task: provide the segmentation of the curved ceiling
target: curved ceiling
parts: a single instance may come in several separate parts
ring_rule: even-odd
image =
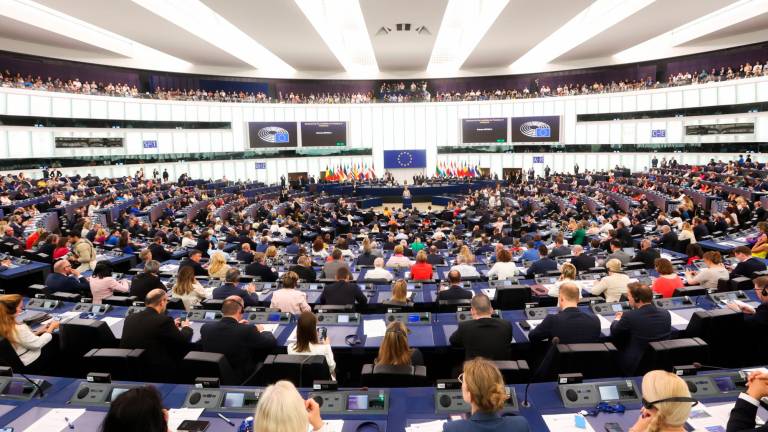
[[[650,60],[744,45],[768,40],[768,0],[345,0],[109,0],[0,0],[0,47],[5,50],[36,55],[117,66],[188,73],[275,78],[356,79],[426,78],[509,74],[570,69]]]

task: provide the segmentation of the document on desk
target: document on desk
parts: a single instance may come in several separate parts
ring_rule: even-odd
[[[59,321],[62,323],[66,323],[71,320],[80,316],[81,312],[75,312],[69,311],[58,315],[59,317]],[[46,324],[50,321],[48,321],[43,324]]]
[[[162,265],[159,269],[160,272],[174,272],[178,270],[179,266],[176,264],[165,264],[167,265]]]
[[[383,319],[372,319],[363,321],[364,327],[363,331],[366,336],[370,338],[381,337],[385,336],[386,331],[387,327]]]
[[[495,298],[497,289],[495,288],[485,288],[481,289],[481,292],[491,299],[493,299]]]
[[[296,341],[297,339],[297,329],[295,326],[293,330],[288,337],[287,341]]]
[[[194,421],[199,419],[202,414],[204,410],[203,408],[181,408],[177,409],[172,409],[168,410],[168,427],[170,431],[177,431],[178,427],[183,421],[188,420]]]
[[[264,331],[271,332],[273,335],[279,326],[279,324],[275,323],[271,323],[269,324],[261,324],[261,327],[262,325]]]
[[[601,329],[610,329],[612,322],[613,321],[606,319],[603,315],[597,314],[600,323]]]
[[[428,422],[420,423],[414,423],[410,426],[405,428],[405,432],[442,432],[443,426],[447,421],[445,420],[436,420]]]
[[[542,320],[530,320],[530,319],[526,322],[530,325],[530,329],[532,330],[534,329],[544,321]]]
[[[594,430],[581,414],[570,414],[542,415],[545,423],[550,431],[567,432],[594,432]]]
[[[687,327],[689,321],[678,314],[672,311],[669,311],[671,318],[671,325],[674,327],[682,326],[683,327]]]
[[[100,320],[107,323],[110,328],[111,328],[115,325],[124,321],[124,318],[116,317],[104,317]]]
[[[341,432],[344,424],[344,420],[324,420],[322,428],[323,432]],[[308,425],[307,432],[312,432],[312,425]]]
[[[76,419],[83,415],[87,411],[84,409],[75,409],[53,408],[24,430],[24,432],[47,432],[65,430],[69,430],[69,425],[75,423]]]
[[[707,406],[700,403],[692,408],[687,423],[695,431],[724,431],[730,416],[730,412],[736,403],[727,403],[722,405],[712,406]]]

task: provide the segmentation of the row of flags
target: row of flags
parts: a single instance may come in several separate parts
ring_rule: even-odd
[[[365,180],[377,179],[376,173],[373,167],[366,164],[354,163],[352,164],[339,164],[332,167],[326,167],[325,174],[325,180],[328,181]]]
[[[436,166],[435,171],[435,175],[439,177],[480,177],[482,174],[479,165],[476,164],[472,165],[468,164],[466,161],[457,163],[454,161],[446,162],[448,161],[441,161]]]

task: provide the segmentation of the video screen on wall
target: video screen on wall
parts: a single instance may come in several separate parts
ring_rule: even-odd
[[[302,147],[339,147],[346,146],[347,140],[347,123],[342,121],[334,122],[301,122],[301,139]]]
[[[560,142],[560,116],[534,116],[532,117],[513,117],[511,120],[512,126],[512,142]]]
[[[298,143],[297,134],[297,126],[296,122],[283,122],[276,121],[272,122],[248,122],[250,148],[282,148],[297,147]]]
[[[479,118],[475,119],[462,119],[462,143],[507,143],[507,133],[508,123],[507,118]]]
[[[686,135],[707,135],[730,134],[754,134],[754,123],[729,123],[725,124],[715,124],[693,125],[686,125],[685,127]]]
[[[55,137],[55,147],[64,149],[65,148],[119,148],[123,147],[123,137],[100,138],[86,137]]]

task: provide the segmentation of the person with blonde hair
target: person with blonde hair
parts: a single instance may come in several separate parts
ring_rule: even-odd
[[[230,267],[227,263],[226,258],[223,253],[217,251],[211,255],[208,269],[208,273],[211,278],[223,279]]]
[[[291,382],[287,381],[280,381],[267,387],[260,395],[254,418],[254,432],[307,432],[311,426],[313,432],[321,432],[324,424],[320,415],[320,408],[316,401],[311,399],[304,400]]]
[[[270,245],[264,252],[265,256],[266,265],[272,267],[276,266],[278,263],[278,250],[274,245]]]
[[[375,365],[390,365],[394,366],[411,365],[424,365],[423,356],[419,350],[410,348],[407,335],[408,330],[404,323],[397,321],[389,323],[379,349],[378,355],[375,360]]]
[[[37,332],[33,332],[28,325],[17,322],[17,318],[23,311],[23,299],[21,295],[15,294],[0,295],[0,336],[9,342],[25,367],[34,366],[36,370],[43,368],[47,357],[38,362],[45,348],[52,339],[52,334],[59,326],[59,321],[53,320],[48,324],[40,328]]]
[[[387,305],[408,306],[413,306],[413,301],[408,297],[407,286],[407,282],[403,279],[398,279],[397,281],[393,282],[392,287],[391,297],[383,302],[383,303]]]
[[[561,274],[557,281],[551,285],[548,289],[548,295],[552,297],[559,297],[559,292],[560,286],[568,282],[581,286],[576,280],[577,270],[573,264],[569,263],[564,263],[561,268]],[[580,290],[579,288],[579,299],[580,297]]]
[[[395,267],[400,268],[410,267],[412,264],[411,260],[408,257],[404,256],[404,247],[398,244],[394,247],[393,251],[393,255],[386,261],[386,266],[391,268]]]
[[[282,287],[273,293],[271,300],[270,308],[277,308],[282,312],[286,312],[297,315],[303,312],[312,311],[307,302],[307,296],[305,292],[296,289],[299,277],[294,271],[288,271],[282,276]]]
[[[474,264],[476,262],[476,258],[475,256],[467,245],[462,245],[459,251],[458,255],[463,257],[463,263],[470,265]]]
[[[504,407],[509,396],[506,390],[503,378],[498,368],[491,362],[482,358],[475,358],[464,363],[463,372],[459,377],[462,387],[462,399],[471,406],[471,416],[467,419],[448,422],[443,425],[443,432],[486,431],[484,432],[526,432],[530,430],[527,420],[521,416],[501,416],[501,412]]]
[[[620,301],[621,295],[627,293],[627,286],[630,282],[630,278],[622,272],[622,263],[617,259],[611,259],[605,264],[609,275],[604,277],[589,290],[591,294],[596,296],[604,294],[607,302],[615,302]]]
[[[195,278],[194,269],[190,266],[186,266],[179,268],[176,282],[172,289],[172,297],[181,299],[187,312],[197,305],[203,300],[207,298],[207,293],[200,283]]]
[[[688,419],[692,407],[698,404],[698,400],[692,398],[687,384],[682,378],[670,372],[659,370],[654,370],[645,374],[642,381],[642,406],[640,416],[634,425],[630,428],[628,432],[685,432],[685,424]]]
[[[681,241],[690,240],[689,244],[696,244],[697,242],[696,238],[691,225],[689,222],[685,221],[682,225],[681,229],[678,235],[678,240]]]

